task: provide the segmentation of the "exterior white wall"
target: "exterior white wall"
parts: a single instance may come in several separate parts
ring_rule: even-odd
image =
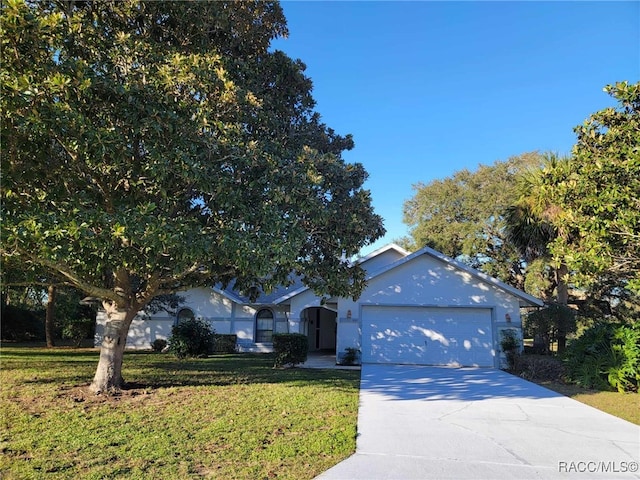
[[[419,306],[474,306],[492,309],[492,333],[498,351],[499,328],[521,328],[519,299],[496,286],[429,255],[423,254],[370,280],[364,292],[357,301],[342,298],[328,300],[337,310],[337,333],[336,346],[338,361],[348,346],[361,349],[361,319],[362,305]],[[183,293],[187,302],[182,308],[191,308],[196,316],[209,322],[218,334],[237,334],[240,349],[246,351],[263,351],[271,349],[269,345],[256,345],[254,341],[256,308],[270,308],[274,314],[276,333],[305,333],[304,312],[305,308],[321,306],[321,299],[309,289],[291,298],[289,304],[266,307],[255,307],[238,304],[209,288],[197,288]],[[141,314],[135,319],[130,330],[127,342],[128,348],[149,348],[156,338],[168,338],[176,319],[163,312],[148,316]],[[363,267],[371,273],[403,257],[401,252],[391,249],[363,262]],[[98,312],[96,329],[96,345],[100,345],[106,319],[103,312]]]
[[[498,328],[504,326],[521,328],[519,299],[495,286],[480,279],[449,264],[425,254],[417,257],[368,281],[366,289],[358,300],[344,299],[338,300],[338,323],[337,356],[341,355],[347,347],[361,348],[361,325],[362,305],[418,306],[456,307],[474,306],[492,309],[492,325],[495,351],[499,350]]]
[[[336,346],[336,353],[337,361],[340,362],[345,353],[347,348],[354,348],[361,351],[361,325],[357,318],[355,319],[351,319],[338,317],[337,321],[338,323]]]
[[[495,312],[494,321],[505,321],[507,313],[513,326],[517,326],[521,324],[518,298],[491,284],[425,254],[418,257],[369,281],[367,287],[357,302],[342,301],[338,310],[341,315],[351,309],[353,317],[360,316],[359,306],[363,304],[380,305],[406,305],[447,307],[448,306],[475,306],[493,308]]]
[[[233,314],[233,306],[234,302],[209,288],[196,288],[180,294],[185,297],[185,304],[181,308],[187,307],[192,309],[196,317],[200,317],[211,320],[227,320],[231,318]]]
[[[216,333],[223,334],[236,334],[238,338],[238,345],[241,350],[250,351],[270,351],[269,345],[255,347],[254,343],[255,335],[255,315],[260,308],[269,308],[274,314],[274,333],[289,333],[289,325],[288,306],[261,307],[257,309],[250,306],[237,304],[228,298],[208,288],[196,288],[179,294],[185,297],[185,302],[179,309],[187,308],[192,310],[196,318],[202,319],[210,324]],[[170,336],[172,327],[176,322],[177,318],[162,311],[151,315],[141,311],[133,321],[127,337],[127,349],[150,349],[153,341],[160,338],[167,340]],[[100,311],[97,316],[94,343],[97,347],[101,344],[106,322],[106,312]]]
[[[156,315],[151,317],[141,313],[134,318],[128,332],[126,344],[126,348],[131,349],[150,349],[153,342],[157,339],[168,339],[171,333],[171,329],[175,321],[174,317]],[[94,339],[94,346],[100,346],[102,342],[107,317],[105,311],[98,311],[96,318],[96,329]]]

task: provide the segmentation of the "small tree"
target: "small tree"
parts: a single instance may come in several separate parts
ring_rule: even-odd
[[[603,109],[595,113],[574,129],[578,138],[573,149],[573,168],[568,177],[558,184],[554,192],[557,201],[561,203],[565,214],[558,221],[576,233],[572,236],[557,238],[551,247],[552,253],[559,258],[566,258],[577,282],[584,287],[590,287],[604,279],[608,282],[615,280],[615,287],[608,290],[630,290],[638,299],[640,291],[640,193],[640,82],[633,84],[626,81],[607,86],[603,89],[617,102],[616,106]]]
[[[463,170],[456,172],[450,177],[425,184],[419,183],[414,186],[415,195],[404,203],[404,222],[408,225],[412,239],[412,246],[419,248],[428,245],[454,258],[458,257],[464,262],[517,288],[523,289],[527,262],[520,251],[508,240],[505,228],[504,211],[518,196],[516,181],[518,174],[529,169],[539,167],[544,161],[543,156],[535,152],[520,155],[489,165],[479,165],[475,171]]]
[[[95,326],[95,317],[86,317],[70,319],[67,319],[62,329],[62,337],[66,339],[70,339],[76,347],[80,347],[83,341],[89,337]]]

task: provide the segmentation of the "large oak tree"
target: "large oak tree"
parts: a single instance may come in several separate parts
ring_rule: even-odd
[[[0,72],[2,123],[2,254],[22,262],[36,264],[102,301],[108,319],[92,391],[107,392],[121,387],[123,353],[130,322],[156,296],[199,285],[235,280],[236,287],[250,293],[285,281],[292,270],[319,293],[356,297],[363,287],[364,273],[345,260],[385,233],[380,218],[373,212],[369,194],[362,186],[367,174],[361,164],[345,164],[340,152],[353,147],[351,136],[340,136],[321,122],[311,95],[312,86],[303,63],[269,48],[271,39],[287,34],[283,13],[277,2],[236,2],[40,1],[8,0],[2,4],[1,34],[3,60]]]

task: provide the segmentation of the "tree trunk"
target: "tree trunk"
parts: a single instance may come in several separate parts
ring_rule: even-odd
[[[100,352],[100,357],[96,372],[92,383],[90,387],[91,391],[97,394],[106,393],[117,393],[124,385],[124,381],[122,375],[122,365],[127,336],[130,325],[138,310],[104,306],[107,312],[107,320]]]
[[[557,292],[557,303],[564,306],[568,306],[568,286],[567,282],[568,274],[568,267],[562,262],[556,270]],[[566,345],[566,339],[567,333],[562,326],[558,329],[557,336],[558,345],[557,349],[557,353],[560,354],[564,352]]]
[[[54,317],[55,301],[56,289],[54,285],[48,285],[48,295],[46,308],[45,327],[46,344],[48,348],[55,346],[54,337]]]

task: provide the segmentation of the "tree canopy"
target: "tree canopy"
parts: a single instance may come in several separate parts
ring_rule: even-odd
[[[415,186],[416,195],[404,203],[405,223],[409,224],[413,247],[429,245],[546,300],[567,304],[570,286],[579,298],[572,298],[584,312],[591,310],[624,318],[637,315],[640,303],[640,84],[618,83],[604,88],[619,104],[595,113],[575,129],[577,140],[571,155],[565,158],[549,155],[528,154],[489,166],[479,166],[477,171],[462,170],[445,179]]]
[[[600,282],[617,284],[617,288],[628,288],[640,295],[640,83],[619,82],[603,89],[617,101],[618,106],[606,108],[591,115],[583,124],[576,127],[577,141],[573,150],[573,168],[556,184],[555,195],[563,207],[563,215],[557,220],[571,230],[571,235],[556,239],[551,248],[556,256],[563,257],[576,275],[576,281],[585,287]]]
[[[322,123],[311,94],[312,82],[304,75],[305,65],[269,48],[271,39],[287,34],[285,19],[278,2],[241,2],[41,1],[8,0],[2,4],[2,66],[0,71],[2,123],[2,254],[41,266],[103,302],[108,312],[126,311],[112,339],[122,339],[134,314],[156,296],[193,286],[235,280],[235,286],[248,292],[285,282],[292,270],[317,292],[343,296],[358,295],[364,284],[363,271],[345,260],[384,234],[381,218],[372,210],[369,192],[361,187],[368,174],[361,164],[345,164],[340,153],[353,147],[351,135],[341,136]]]
[[[498,161],[491,165],[479,165],[477,171],[461,170],[442,180],[435,180],[427,184],[419,183],[414,186],[415,195],[404,203],[404,222],[409,225],[412,247],[430,246],[452,257],[457,257],[463,261],[518,288],[524,288],[526,262],[524,257],[514,245],[507,241],[504,225],[504,211],[518,198],[517,179],[522,172],[539,168],[545,160],[543,156],[534,152],[512,157],[505,161]]]

